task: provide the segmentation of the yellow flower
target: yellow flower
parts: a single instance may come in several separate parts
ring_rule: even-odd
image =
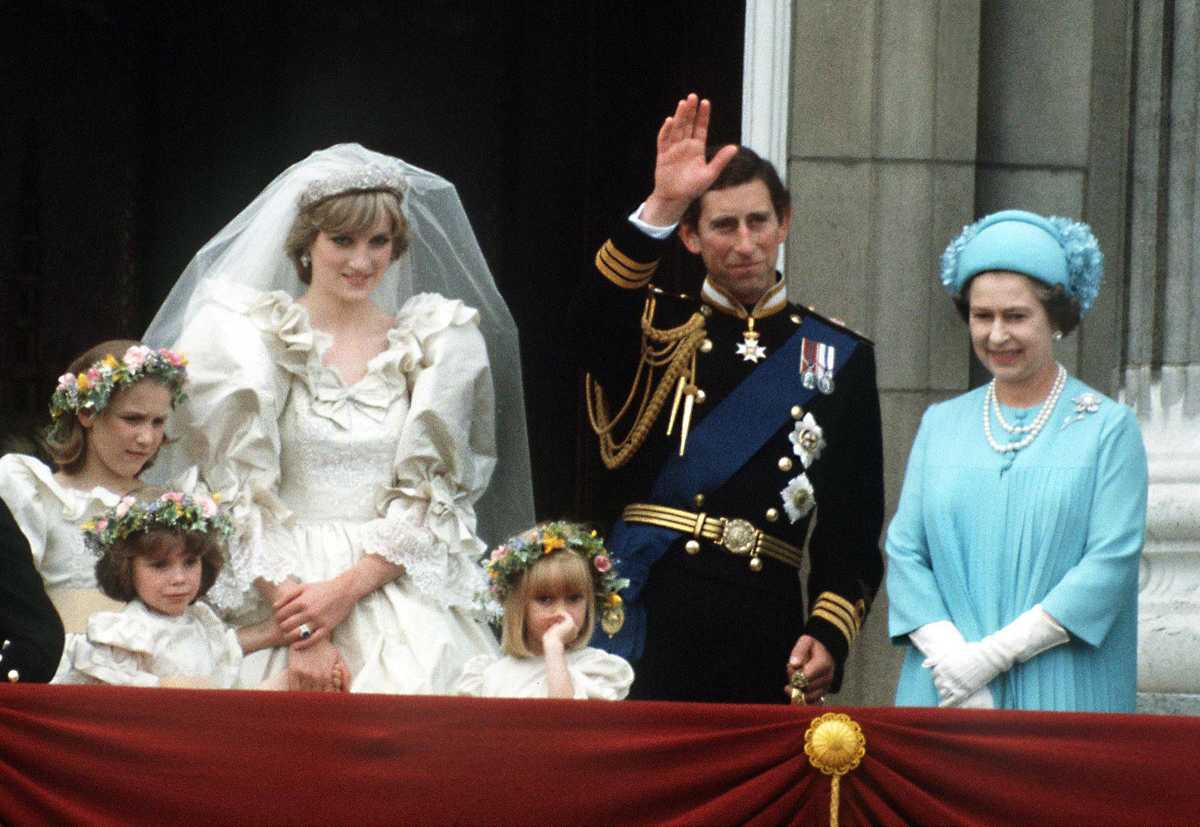
[[[91,383],[90,382],[85,374],[81,372],[77,375],[76,382],[76,386],[78,390],[85,390],[89,388]]]
[[[103,360],[103,364],[107,367],[111,368],[115,368],[119,366],[119,364],[115,357],[111,354],[107,354]]]
[[[94,520],[89,520],[81,525],[81,529],[85,531],[94,531],[96,524]]]
[[[608,604],[613,607],[621,605],[623,601],[619,594],[614,592],[608,596]]]
[[[565,548],[566,542],[564,538],[549,535],[545,535],[542,540],[544,554],[549,554],[558,549]]]

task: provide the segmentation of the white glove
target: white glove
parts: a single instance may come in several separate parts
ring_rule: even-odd
[[[934,663],[963,647],[967,646],[965,639],[955,625],[950,620],[941,620],[924,625],[913,631],[909,636],[914,645],[927,658],[923,665],[928,669]],[[959,706],[964,708],[991,709],[995,708],[994,699],[989,688],[985,685],[958,702],[949,704],[939,685],[939,694],[942,698],[941,706]]]
[[[933,670],[934,682],[942,698],[941,706],[961,705],[969,697],[1018,662],[1024,662],[1045,651],[1070,640],[1067,632],[1038,605],[1018,617],[1008,625],[977,642],[964,644],[941,657],[929,656],[924,665]]]

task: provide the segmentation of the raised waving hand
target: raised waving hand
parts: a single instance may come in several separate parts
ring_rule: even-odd
[[[693,93],[678,102],[674,114],[666,118],[658,133],[654,190],[647,199],[640,218],[653,225],[665,226],[677,223],[689,204],[706,192],[738,149],[735,145],[725,145],[709,160],[705,159],[708,130],[711,114],[711,103]]]

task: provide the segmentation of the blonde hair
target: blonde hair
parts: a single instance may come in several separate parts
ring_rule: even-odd
[[[323,231],[330,235],[367,232],[374,228],[381,217],[386,216],[390,220],[392,248],[391,256],[394,261],[408,249],[408,224],[401,211],[400,195],[392,191],[374,190],[346,192],[320,201],[300,210],[294,220],[284,245],[285,253],[292,262],[301,281],[306,284],[311,284],[311,264],[305,265],[302,258],[311,248],[319,232]]]
[[[504,615],[501,627],[501,648],[504,653],[516,658],[528,658],[535,655],[526,644],[526,607],[530,599],[542,589],[555,585],[562,585],[580,590],[585,595],[586,613],[577,637],[566,649],[570,652],[585,647],[592,637],[595,624],[595,586],[590,566],[583,556],[572,550],[564,549],[541,558],[523,574],[518,582],[509,592],[503,604]]]

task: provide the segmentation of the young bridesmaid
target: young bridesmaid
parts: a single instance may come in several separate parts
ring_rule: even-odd
[[[0,458],[0,494],[30,549],[36,567],[69,635],[82,632],[91,613],[117,607],[97,589],[94,555],[85,548],[79,525],[116,504],[122,497],[141,485],[140,474],[151,464],[163,442],[165,424],[173,409],[185,399],[186,359],[167,349],[154,350],[132,340],[111,340],[97,345],[76,358],[61,377],[50,399],[51,422],[42,439],[54,468],[31,456],[12,452]]]
[[[235,630],[226,626],[206,604],[197,602],[214,583],[224,561],[224,543],[232,531],[230,519],[208,496],[172,491],[160,492],[142,488],[138,496],[124,496],[113,510],[83,525],[86,543],[100,555],[95,565],[97,581],[108,598],[129,604],[120,612],[98,612],[88,619],[86,635],[75,636],[64,651],[71,668],[61,682],[146,686],[233,687],[237,680],[243,654],[279,644],[284,635],[273,621]],[[259,685],[264,689],[287,689],[283,673]],[[337,667],[332,682],[341,688],[349,683],[343,668]]]
[[[629,581],[618,577],[601,539],[591,530],[572,522],[543,523],[496,548],[484,562],[493,599],[503,610],[501,656],[478,655],[467,662],[457,688],[461,695],[502,697],[623,700],[633,680],[633,670],[624,659],[589,646],[598,612],[605,633],[616,634],[623,622],[622,602],[618,593]]]

